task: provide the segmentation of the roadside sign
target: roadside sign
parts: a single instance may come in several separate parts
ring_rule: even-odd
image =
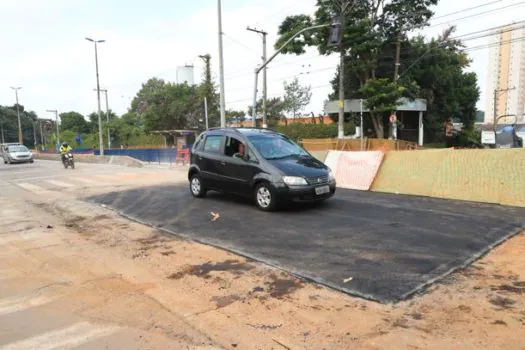
[[[495,132],[493,131],[482,131],[481,136],[481,143],[484,144],[494,144],[496,143]]]

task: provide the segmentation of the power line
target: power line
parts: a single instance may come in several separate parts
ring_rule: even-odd
[[[497,3],[504,1],[502,0],[495,0],[497,1],[493,1],[475,6],[452,12],[450,13],[435,17],[431,18],[434,19],[438,19],[451,16],[457,14],[472,10],[483,7],[491,5]]]
[[[502,7],[485,11],[455,19],[451,20],[452,21],[447,21],[435,24],[429,26],[430,28],[443,25],[444,24],[450,24],[450,22],[454,22],[466,19],[483,15],[513,7],[518,6],[525,4],[525,0],[520,2],[512,4]]]
[[[227,38],[240,46],[244,47],[245,48],[258,56],[260,56],[260,54],[253,49],[234,38],[230,35],[225,33],[222,34]]]

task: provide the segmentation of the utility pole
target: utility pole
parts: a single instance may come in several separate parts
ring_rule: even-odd
[[[344,138],[344,113],[345,96],[344,85],[345,63],[345,42],[344,44],[346,21],[346,14],[350,7],[350,0],[341,2],[340,15],[340,29],[339,48],[340,54],[339,77],[339,102],[338,125],[338,138],[340,139]]]
[[[109,118],[110,114],[109,113],[108,94],[108,90],[106,89],[100,89],[100,91],[105,93],[106,110],[107,124],[107,139],[108,149],[110,149],[112,144],[110,134],[109,122]],[[95,91],[97,90],[95,89],[94,89]]]
[[[258,74],[271,62],[273,61],[278,54],[298,36],[303,33],[312,30],[328,27],[332,24],[322,24],[320,25],[315,25],[310,27],[304,28],[300,30],[293,35],[275,52],[260,66],[255,69],[255,78],[253,94],[252,121],[252,126],[256,128],[256,122],[257,98]]]
[[[205,79],[206,88],[204,100],[205,114],[206,130],[210,129],[209,128],[208,107],[207,102],[208,104],[208,97],[211,97],[211,95],[213,87],[211,83],[211,67],[210,63],[211,57],[208,53],[204,55],[199,55],[199,58],[203,59],[205,63],[205,74],[204,81]]]
[[[205,120],[206,130],[208,130],[209,129],[208,114],[207,97],[204,97],[204,104],[205,116]]]
[[[2,143],[5,143],[4,132],[3,124],[4,123],[0,124],[1,132]]]
[[[262,102],[263,114],[263,128],[267,128],[267,66],[265,66],[263,70],[263,98]],[[247,30],[257,33],[262,35],[263,41],[263,57],[262,55],[263,65],[266,61],[267,55],[267,37],[268,33],[264,31],[253,28],[247,27]]]
[[[401,34],[399,31],[397,35],[396,46],[396,58],[394,74],[394,82],[397,82],[399,78],[400,63],[401,45]],[[391,122],[392,134],[392,138],[393,140],[397,140],[397,116],[393,122]],[[395,111],[391,113],[396,116],[396,111]]]
[[[57,145],[61,144],[60,143],[60,135],[59,128],[58,115],[58,111],[56,110],[47,110],[47,112],[50,112],[55,114],[56,123],[57,139]]]
[[[36,129],[36,125],[37,121],[33,122],[33,126],[34,140],[34,148],[36,152],[37,149],[37,144]]]
[[[23,137],[21,121],[19,105],[18,92],[22,87],[10,87],[15,91],[16,101],[16,106],[18,122],[18,128],[19,144],[22,145],[23,145]]]
[[[44,149],[44,142],[43,135],[42,122],[40,119],[39,124],[40,134],[41,144],[41,148],[43,152]]]
[[[224,71],[223,46],[222,18],[222,9],[221,0],[218,0],[218,25],[219,47],[219,59],[220,65],[219,63],[220,77],[220,124],[223,129],[226,125],[225,104],[225,94]]]
[[[84,38],[87,40],[93,43],[94,43],[95,53],[96,72],[97,88],[98,115],[99,133],[99,141],[100,155],[104,155],[103,134],[102,130],[101,113],[100,89],[99,79],[98,58],[98,53],[97,44],[99,43],[103,43],[106,41],[104,40],[96,40],[89,38]]]
[[[495,88],[493,97],[494,101],[494,107],[493,111],[494,115],[493,120],[494,132],[496,132],[496,128],[498,117],[498,111],[497,107],[498,97],[500,93],[511,91],[517,89],[514,87],[510,88],[502,89],[496,89]]]

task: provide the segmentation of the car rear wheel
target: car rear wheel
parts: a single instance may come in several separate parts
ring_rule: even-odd
[[[202,184],[201,180],[198,174],[195,174],[191,176],[190,183],[190,191],[194,197],[201,198],[205,196],[206,195],[206,191]]]
[[[256,186],[254,195],[255,199],[255,203],[259,209],[266,211],[274,211],[276,208],[276,199],[271,188],[270,188],[269,184],[265,183],[261,183]]]

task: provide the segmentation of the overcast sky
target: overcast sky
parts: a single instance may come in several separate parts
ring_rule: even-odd
[[[96,110],[96,83],[93,45],[85,40],[86,36],[107,41],[99,46],[100,87],[109,89],[109,106],[119,114],[126,112],[131,100],[140,87],[141,83],[154,76],[172,81],[176,81],[176,67],[188,64],[195,65],[195,81],[201,80],[203,66],[197,55],[208,53],[212,54],[214,75],[218,83],[217,4],[216,0],[25,0],[0,0],[2,50],[0,58],[0,105],[13,105],[15,96],[9,86],[23,86],[19,93],[20,102],[43,118],[51,116],[45,109],[57,109],[61,112],[74,110],[86,114]],[[262,43],[259,35],[246,31],[247,25],[268,31],[268,51],[272,54],[278,26],[287,15],[313,12],[316,0],[223,0],[223,17],[226,99],[228,109],[245,109],[250,104],[253,88],[253,70],[260,61]],[[457,36],[524,19],[525,0],[442,0],[435,9],[436,17],[431,27],[424,30],[425,35],[436,35],[450,24],[458,25]],[[327,86],[337,66],[337,57],[321,57],[313,50],[302,56],[280,56],[271,64],[268,74],[268,93],[270,97],[283,95],[283,80],[298,76],[302,84],[313,86],[312,104],[304,112],[321,113],[324,102],[331,89]],[[468,50],[473,62],[471,69],[477,73],[482,95],[478,106],[483,109],[485,105],[485,85],[488,56],[488,48]],[[465,42],[470,49],[488,44],[489,37]],[[476,6],[480,8],[447,16],[451,13]],[[484,14],[467,18],[478,13]]]

